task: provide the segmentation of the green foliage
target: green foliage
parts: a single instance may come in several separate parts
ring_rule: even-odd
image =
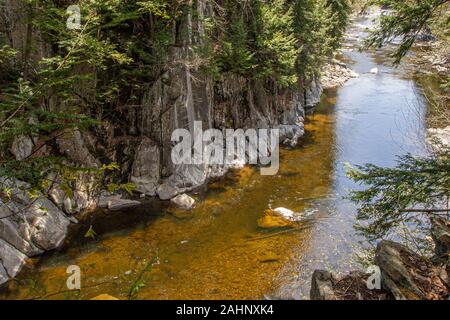
[[[267,75],[276,75],[280,85],[284,87],[295,85],[297,82],[295,67],[296,58],[298,53],[297,45],[297,40],[294,29],[293,23],[294,19],[293,8],[287,6],[285,0],[273,0],[275,1],[263,4],[261,9],[262,19],[264,27],[260,35],[260,42],[262,49],[262,60],[266,69]]]
[[[231,72],[245,76],[249,74],[256,65],[254,54],[251,49],[249,44],[251,40],[245,19],[245,12],[242,6],[231,1],[226,1],[227,5],[227,14],[226,27],[223,38],[221,40],[221,48],[217,58],[219,67],[222,70],[226,72]]]
[[[147,1],[94,0],[80,1],[82,22],[81,30],[69,30],[66,25],[68,6],[77,3],[66,1],[38,0],[23,0],[18,3],[27,13],[27,19],[23,22],[30,31],[24,40],[26,44],[22,52],[12,49],[7,37],[0,37],[0,56],[2,76],[0,80],[0,148],[2,155],[0,162],[0,175],[25,181],[43,190],[50,174],[66,177],[68,171],[82,171],[82,168],[69,168],[62,155],[35,157],[36,148],[30,158],[17,162],[7,150],[17,136],[26,136],[43,141],[44,145],[52,147],[57,137],[68,128],[87,129],[99,125],[105,113],[111,112],[119,102],[136,103],[144,83],[158,77],[167,55],[168,46],[172,44],[170,36],[173,21],[182,13],[182,2],[157,0]],[[41,42],[47,43],[51,52],[39,58],[35,54],[38,50]],[[115,189],[124,188],[131,193],[132,185],[118,185]]]
[[[391,234],[396,227],[402,224],[423,224],[423,219],[418,218],[416,212],[407,212],[412,208],[434,208],[448,199],[450,195],[450,150],[444,149],[438,155],[424,158],[416,157],[409,154],[399,158],[397,166],[393,168],[385,168],[369,164],[348,169],[348,176],[365,187],[364,191],[352,191],[349,198],[359,205],[357,218],[359,222],[355,228],[370,240],[376,240]]]
[[[317,74],[325,59],[329,57],[332,53],[331,39],[332,23],[331,16],[332,14],[331,7],[327,6],[325,0],[298,0],[295,5],[295,26],[299,41],[299,46],[300,50],[297,61],[297,71],[302,83],[307,84]]]
[[[449,29],[449,24],[450,20],[448,14],[450,0],[424,0],[418,1],[406,0],[374,0],[370,3],[387,7],[393,10],[392,13],[382,16],[379,28],[366,40],[366,47],[380,47],[386,43],[396,38],[401,38],[401,43],[397,50],[392,55],[396,64],[400,63],[401,59],[405,56],[413,45],[421,31],[423,31],[432,24],[440,20],[443,15],[446,21],[442,23],[444,32],[448,35]]]
[[[84,171],[95,174],[90,168],[70,167],[64,156],[57,151],[56,138],[67,129],[94,130],[105,120],[117,122],[117,106],[140,104],[146,89],[173,65],[169,65],[170,49],[185,44],[187,33],[192,33],[192,44],[186,58],[200,61],[186,61],[213,75],[216,80],[221,73],[232,72],[248,78],[271,81],[282,87],[291,87],[298,84],[302,85],[316,75],[322,63],[337,47],[347,20],[347,0],[272,0],[266,1],[256,0],[244,1],[224,0],[211,4],[215,15],[204,17],[199,13],[197,3],[180,0],[85,0],[81,1],[19,0],[18,5],[25,14],[22,22],[27,31],[24,35],[23,48],[13,49],[11,37],[0,35],[0,153],[0,175],[25,181],[44,191],[49,176],[56,175],[68,180],[66,188],[68,192],[75,176]],[[25,136],[39,142],[31,156],[21,161],[16,161],[8,150],[17,136]],[[68,5],[79,4],[81,9],[81,30],[69,30],[66,25]],[[108,189],[113,190],[122,189],[132,193],[133,185],[110,183]],[[0,19],[0,29],[8,31],[7,19]],[[39,153],[48,146],[51,155]],[[189,18],[192,22],[192,30],[186,30]],[[202,22],[202,33],[196,22]],[[6,4],[5,0],[0,0],[0,7]],[[106,170],[98,170],[102,174],[106,175]]]
[[[87,238],[91,238],[89,239],[95,240],[95,239],[97,235],[93,228],[93,226],[91,225],[86,233],[84,237]]]
[[[350,0],[328,0],[326,4],[331,10],[331,28],[329,36],[330,36],[330,46],[333,51],[339,48],[347,26],[349,22],[350,16],[352,9],[351,5]]]
[[[243,3],[239,3],[235,1],[225,1],[225,17],[217,23],[218,33],[218,42],[220,46],[216,60],[221,72],[231,72],[251,78],[264,79],[273,79],[282,87],[288,87],[296,85],[299,77],[304,85],[319,73],[320,68],[325,60],[329,58],[339,46],[346,27],[348,23],[351,9],[348,0],[304,0],[292,1],[282,0],[260,1],[254,0]]]

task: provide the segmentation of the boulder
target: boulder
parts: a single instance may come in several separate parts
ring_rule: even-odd
[[[106,209],[109,207],[109,203],[111,203],[116,202],[122,199],[122,195],[118,194],[103,194],[99,197],[98,206],[99,208],[103,208]]]
[[[136,187],[136,191],[149,196],[156,196],[156,190],[160,181],[160,154],[158,146],[149,138],[144,137],[139,146],[134,159],[130,180]]]
[[[141,205],[141,202],[139,201],[123,199],[113,199],[108,201],[108,209],[112,211],[119,211],[123,210],[137,207]]]
[[[23,135],[18,135],[13,141],[11,148],[11,153],[15,156],[16,160],[23,160],[30,156],[32,153],[34,145],[33,141],[30,137]]]
[[[191,210],[193,207],[195,203],[195,201],[193,198],[186,194],[181,194],[172,199],[171,198],[171,203],[175,204],[178,207],[185,210]]]
[[[442,218],[434,218],[430,220],[432,225],[431,234],[433,239],[435,243],[435,252],[437,260],[443,260],[447,261],[450,254],[450,221]]]
[[[66,194],[62,189],[58,183],[55,183],[51,190],[49,191],[49,195],[52,201],[67,214],[75,214],[86,210],[90,210],[96,208],[98,204],[97,185],[93,175],[79,173],[77,180],[70,185],[71,190],[70,195]]]
[[[93,156],[88,147],[81,132],[77,129],[66,129],[63,134],[56,139],[57,144],[61,153],[65,154],[67,156],[77,164],[92,168],[100,168],[100,162]]]
[[[337,297],[335,293],[333,288],[334,284],[333,285],[334,280],[333,276],[330,272],[322,270],[315,270],[312,276],[311,288],[310,293],[310,300],[337,300]]]
[[[281,213],[277,212],[274,210],[269,209],[267,210],[266,210],[263,216],[257,222],[259,228],[265,229],[286,228],[290,228],[295,226],[295,223],[288,218],[287,218]]]
[[[30,187],[22,182],[2,179],[1,185],[11,187],[11,199],[8,201],[4,200],[0,201],[0,238],[7,242],[27,256],[35,256],[47,250],[51,250],[60,246],[66,237],[70,222],[62,211],[49,200],[43,196],[35,199],[31,199],[26,190]]]
[[[392,299],[392,296],[387,292],[383,290],[372,290],[367,287],[367,282],[369,275],[359,271],[350,272],[352,273],[339,277],[329,272],[321,270],[317,270],[313,272],[310,296],[310,300],[383,300]]]
[[[177,195],[190,191],[198,187],[203,185],[207,180],[209,172],[208,166],[205,164],[200,165],[186,164],[182,164],[174,166],[174,173],[169,177],[158,187],[157,192],[158,195],[161,200],[167,200],[171,199]]]
[[[8,274],[4,267],[3,266],[1,262],[0,264],[0,286],[5,283],[10,279]]]
[[[390,241],[383,240],[379,244],[376,251],[375,262],[380,268],[382,277],[382,286],[386,289],[398,300],[447,299],[449,294],[447,286],[441,276],[442,272],[442,268],[435,266],[428,260],[416,254],[403,245]]]
[[[295,218],[295,212],[289,209],[282,207],[278,207],[280,208],[273,209],[274,212],[282,216],[287,219],[292,220],[296,219]]]
[[[288,146],[293,148],[297,145],[299,140],[304,134],[305,133],[303,123],[298,123],[300,124],[292,125],[280,125],[277,127],[280,131],[280,141],[281,141],[283,145]]]
[[[14,277],[19,273],[26,261],[27,256],[22,253],[16,249],[4,240],[0,239],[0,285],[6,282],[10,279]]]

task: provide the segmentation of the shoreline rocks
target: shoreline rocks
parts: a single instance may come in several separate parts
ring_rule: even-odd
[[[432,149],[438,151],[444,147],[445,149],[445,147],[449,148],[450,146],[450,126],[445,127],[447,128],[431,128],[427,130],[428,132],[429,137],[428,137],[427,141],[430,145]]]
[[[432,264],[429,260],[421,257],[402,245],[391,241],[384,240],[378,245],[375,258],[375,263],[381,268],[382,282],[383,287],[391,293],[398,300],[439,300],[448,298],[449,292],[443,279],[441,279],[441,268]]]
[[[321,270],[315,270],[312,277],[310,296],[311,300],[389,300],[393,298],[386,290],[369,290],[367,287],[367,279],[370,276],[361,272],[352,272],[348,275],[339,277],[327,271]]]
[[[435,257],[431,258],[421,257],[403,245],[392,241],[382,240],[377,247],[374,263],[381,271],[381,282],[382,290],[369,290],[366,285],[369,275],[356,271],[345,277],[338,277],[326,271],[317,270],[313,273],[310,298],[314,300],[323,300],[369,299],[373,298],[378,299],[415,300],[448,300],[450,292],[450,222],[442,218],[433,218],[431,235],[435,243]],[[342,294],[342,286],[346,281],[348,285]]]
[[[353,78],[358,78],[360,74],[358,74],[351,69],[344,63],[337,60],[333,60],[325,65],[322,69],[322,73],[321,82],[324,89],[329,89],[342,86],[349,80]]]
[[[42,196],[35,199],[30,198],[26,190],[29,186],[23,182],[6,179],[1,179],[1,185],[5,187],[9,187],[11,191],[11,197],[8,199],[0,199],[0,239],[2,247],[0,251],[0,263],[3,269],[7,271],[5,281],[5,274],[3,271],[0,282],[1,284],[12,278],[21,270],[26,258],[36,256],[48,251],[58,248],[63,242],[67,235],[70,222],[66,215],[48,199]]]

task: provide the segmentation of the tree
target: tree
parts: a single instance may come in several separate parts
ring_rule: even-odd
[[[364,165],[353,168],[349,167],[347,172],[350,178],[366,187],[365,191],[351,191],[349,198],[359,205],[357,218],[359,222],[355,228],[370,240],[376,240],[391,235],[397,226],[403,223],[421,225],[425,221],[417,215],[431,216],[443,214],[447,215],[448,211],[446,207],[450,196],[450,149],[443,147],[437,155],[426,157],[415,157],[409,154],[399,157],[397,166],[393,168],[385,168],[369,164]]]
[[[398,64],[411,48],[419,35],[426,27],[435,22],[443,16],[445,17],[445,22],[448,33],[449,22],[450,22],[448,14],[450,0],[423,0],[419,1],[411,0],[374,0],[370,3],[387,7],[392,10],[392,13],[382,16],[379,28],[373,32],[366,42],[366,47],[371,47],[375,46],[379,47],[397,37],[401,38],[401,44],[393,54],[395,64]]]
[[[365,191],[351,191],[349,198],[359,205],[356,228],[360,232],[370,240],[375,240],[395,234],[397,227],[401,225],[420,228],[427,224],[427,218],[436,215],[444,215],[449,217],[448,204],[450,193],[450,150],[448,146],[440,144],[429,157],[416,157],[409,154],[399,157],[397,166],[393,168],[385,168],[369,164],[348,169],[348,175],[355,181],[366,187]],[[397,65],[411,48],[420,32],[428,25],[435,23],[435,19],[444,19],[448,22],[448,0],[427,0],[421,1],[405,0],[375,0],[370,3],[386,6],[393,11],[382,17],[379,28],[372,33],[366,41],[367,46],[380,46],[394,38],[401,37],[401,44],[393,54]]]

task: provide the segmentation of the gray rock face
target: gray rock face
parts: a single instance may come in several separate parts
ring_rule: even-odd
[[[9,276],[7,272],[3,266],[1,262],[0,263],[0,285],[4,284],[5,283],[9,280]]]
[[[15,277],[19,273],[26,261],[27,256],[22,253],[16,249],[4,240],[0,239],[0,285],[2,284],[11,278]]]
[[[202,20],[212,13],[209,3],[202,0],[198,2],[196,15],[184,20],[180,25],[180,30],[185,30],[187,35],[180,47],[173,47],[167,60],[174,61],[172,68],[150,86],[142,100],[143,109],[135,109],[128,114],[128,121],[132,127],[129,132],[136,135],[145,137],[135,157],[130,181],[136,184],[139,192],[152,195],[155,191],[161,199],[166,200],[191,190],[204,184],[209,177],[227,172],[228,166],[190,165],[174,165],[171,160],[171,134],[176,129],[185,129],[193,133],[194,121],[201,121],[204,129],[215,128],[219,129],[280,128],[281,142],[293,147],[304,133],[303,123],[305,114],[304,107],[314,107],[320,100],[322,89],[319,79],[314,79],[309,88],[296,90],[279,88],[277,83],[258,80],[250,80],[235,74],[222,75],[219,80],[215,81],[193,67],[178,62],[192,59],[192,46],[201,45],[201,38],[195,35],[203,29]],[[149,140],[153,141],[159,148],[159,156],[160,162],[156,159],[158,154]],[[143,150],[151,150],[151,155]],[[160,182],[157,173],[161,173]],[[155,189],[157,182],[161,183]]]
[[[300,123],[296,125],[279,125],[278,127],[280,131],[280,139],[283,144],[287,146],[294,147],[298,144],[299,139],[303,136],[305,132],[303,123]]]
[[[76,163],[86,167],[97,168],[101,167],[99,161],[93,156],[89,150],[85,141],[80,131],[76,129],[74,130],[66,129],[64,134],[56,139],[60,152],[68,156],[72,160]]]
[[[318,80],[317,78],[313,80],[308,88],[306,88],[305,93],[305,106],[306,108],[310,108],[315,107],[320,101],[323,90],[322,83],[321,85],[319,78]]]
[[[160,180],[160,154],[158,146],[153,143],[149,138],[144,137],[140,144],[135,156],[132,169],[130,180],[136,187],[136,191],[149,196],[155,196],[157,187],[158,187]]]
[[[98,191],[96,186],[95,177],[88,174],[79,173],[77,180],[72,185],[72,191],[70,196],[63,191],[58,184],[55,184],[49,192],[50,199],[63,211],[68,214],[75,214],[87,210],[94,209],[97,205],[99,196],[97,195]]]
[[[16,160],[23,160],[30,156],[32,153],[34,145],[33,140],[29,137],[23,135],[19,135],[21,136],[16,137],[13,141],[11,149],[11,153],[15,156]]]
[[[25,258],[38,255],[46,251],[54,249],[60,246],[65,239],[70,222],[61,210],[55,206],[52,202],[45,198],[30,199],[28,195],[24,190],[27,186],[25,183],[3,179],[1,182],[3,186],[8,186],[12,188],[12,192],[11,201],[5,202],[0,200],[0,238],[4,249],[0,250],[0,258],[5,269],[11,277],[15,275],[21,267]]]

